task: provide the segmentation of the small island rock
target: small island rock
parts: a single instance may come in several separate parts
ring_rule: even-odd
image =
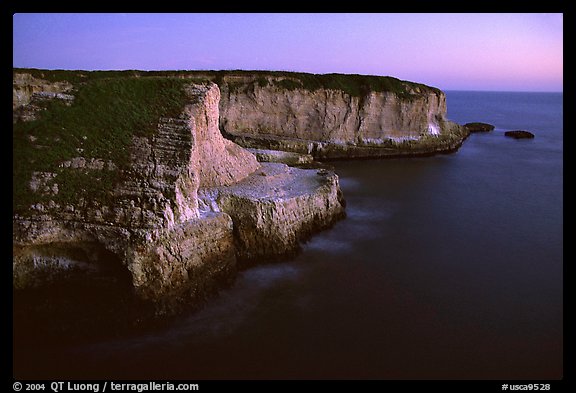
[[[470,122],[472,123],[468,123],[464,124],[464,127],[470,132],[488,132],[493,131],[495,127],[492,125],[487,123],[477,122]]]
[[[532,133],[527,131],[521,130],[515,130],[511,131],[507,131],[505,132],[505,136],[510,137],[517,139],[531,139],[535,137],[536,136]]]

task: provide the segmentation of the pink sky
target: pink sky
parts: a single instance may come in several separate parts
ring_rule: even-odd
[[[55,69],[132,69],[151,70],[174,69],[214,69],[281,70],[317,73],[351,73],[393,76],[451,90],[563,91],[563,14],[16,14],[13,18],[13,66]]]

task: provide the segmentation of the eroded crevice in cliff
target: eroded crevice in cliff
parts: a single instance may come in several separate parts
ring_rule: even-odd
[[[89,277],[96,281],[104,279],[113,281],[121,285],[132,282],[131,275],[122,262],[121,258],[96,241],[77,241],[71,242],[57,241],[53,242],[26,246],[14,245],[13,250],[14,260],[13,267],[15,288],[39,287],[59,282],[64,282],[68,279],[73,279],[77,275]]]
[[[110,338],[130,332],[144,324],[151,328],[155,308],[153,304],[142,300],[136,293],[132,284],[132,276],[121,257],[107,250],[98,242],[83,242],[71,243],[58,242],[27,247],[17,256],[28,261],[20,264],[15,271],[28,268],[30,271],[16,279],[13,294],[13,331],[16,339],[21,336],[26,338],[26,344],[32,348],[36,345],[46,345],[46,342],[34,340],[50,340],[49,345],[72,344],[76,342],[98,338]]]

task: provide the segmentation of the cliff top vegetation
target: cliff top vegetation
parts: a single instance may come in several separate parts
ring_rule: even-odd
[[[120,170],[93,171],[87,170],[71,170],[60,165],[65,161],[78,157],[99,159],[112,162],[118,169],[122,169],[128,164],[130,143],[133,135],[148,136],[154,134],[160,117],[177,117],[181,112],[186,99],[183,87],[189,80],[170,78],[127,78],[128,72],[97,73],[84,78],[75,72],[65,71],[34,71],[32,75],[51,81],[64,80],[76,82],[72,94],[76,97],[70,107],[58,99],[39,103],[43,107],[32,121],[18,121],[13,124],[13,209],[15,213],[26,210],[29,205],[47,199],[63,203],[81,196],[102,199],[110,191],[120,175]],[[50,172],[56,174],[59,189],[57,195],[40,198],[38,194],[30,192],[29,185],[33,172]],[[77,82],[82,77],[83,83]]]
[[[403,98],[409,98],[419,92],[441,94],[441,90],[424,84],[402,80],[388,76],[382,76],[332,73],[326,74],[316,74],[297,72],[249,70],[197,71],[180,70],[174,71],[144,71],[134,70],[112,71],[92,71],[48,70],[13,68],[14,73],[29,73],[33,76],[53,82],[66,80],[72,83],[84,82],[97,79],[122,78],[164,77],[187,78],[203,80],[210,79],[221,87],[225,83],[231,88],[247,82],[252,82],[263,88],[271,84],[288,90],[301,89],[312,91],[322,89],[340,90],[352,96],[365,96],[369,91],[382,92],[392,92]]]

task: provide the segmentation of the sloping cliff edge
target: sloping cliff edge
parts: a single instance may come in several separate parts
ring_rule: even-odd
[[[158,303],[162,312],[173,309],[181,302],[196,302],[234,276],[238,265],[275,257],[297,250],[299,240],[332,224],[345,214],[337,175],[331,172],[291,168],[283,164],[259,163],[252,153],[223,138],[218,127],[220,94],[218,86],[210,82],[166,77],[142,78],[111,73],[87,78],[79,71],[59,80],[52,77],[15,71],[13,89],[14,139],[13,208],[13,282],[16,289],[33,286],[59,272],[98,270],[97,250],[113,255],[128,272],[134,287],[140,296]]]

